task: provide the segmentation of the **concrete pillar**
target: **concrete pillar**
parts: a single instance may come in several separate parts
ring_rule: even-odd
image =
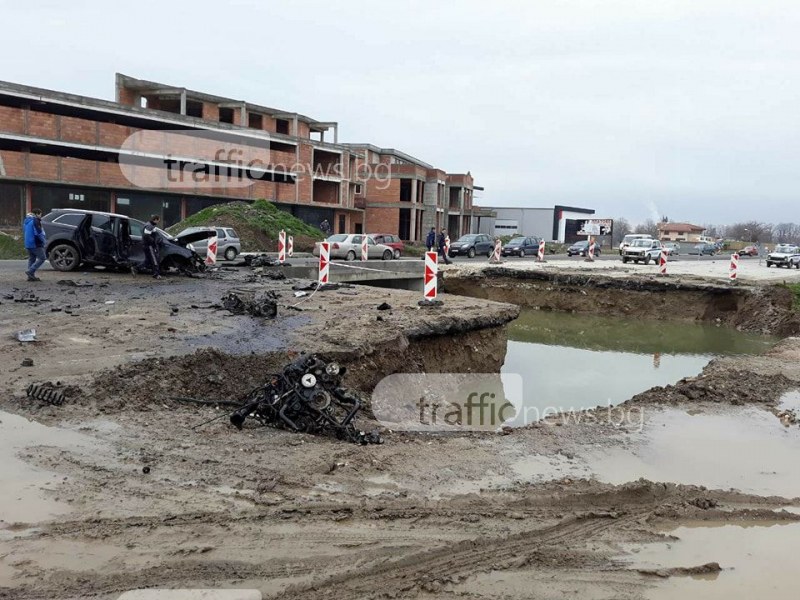
[[[182,89],[180,97],[180,115],[187,115],[187,89]]]

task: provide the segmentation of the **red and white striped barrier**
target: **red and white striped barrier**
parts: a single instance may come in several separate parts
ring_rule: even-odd
[[[449,256],[450,250],[450,240],[449,236],[445,236],[445,242],[444,246],[445,250],[445,256]]]
[[[320,243],[319,270],[319,274],[318,281],[319,285],[327,284],[329,281],[329,271],[330,257],[329,253],[330,249],[330,243],[326,241]]]
[[[491,263],[497,263],[501,262],[501,257],[502,243],[499,238],[495,240],[493,252],[490,256],[489,261]]]
[[[425,257],[424,288],[424,299],[430,301],[436,300],[438,287],[438,280],[437,276],[438,270],[438,252],[426,252]]]
[[[588,253],[587,258],[588,260],[593,261],[595,256],[596,249],[596,245],[594,240],[592,240],[589,245]]]
[[[216,259],[218,246],[218,238],[216,235],[209,238],[207,246],[207,250],[205,262],[206,265],[215,265],[217,261]]]
[[[368,240],[367,236],[362,236],[361,247],[361,261],[368,261]]]
[[[666,249],[662,248],[660,255],[660,260],[659,264],[660,268],[660,275],[665,276],[667,275],[667,268],[668,254]]]
[[[278,258],[280,263],[285,262],[286,258],[286,234],[284,230],[279,231],[278,250]]]
[[[544,240],[540,240],[538,248],[537,261],[540,262],[544,262],[545,248],[545,242]]]
[[[735,253],[731,255],[729,278],[733,282],[737,281],[737,277],[739,258],[739,253]]]
[[[287,245],[287,255],[290,259],[293,255],[293,236],[288,236]]]

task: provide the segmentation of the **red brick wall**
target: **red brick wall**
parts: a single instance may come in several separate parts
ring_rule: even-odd
[[[4,150],[0,152],[7,177],[25,178],[27,174],[25,165],[26,157],[25,153],[9,151]]]
[[[53,139],[57,139],[57,116],[32,110],[30,110],[28,116],[28,125],[27,132],[29,135],[43,137]]]
[[[60,139],[66,141],[93,145],[97,143],[98,131],[97,122],[66,116],[59,116],[57,119],[58,128],[60,131]]]
[[[24,114],[21,109],[12,107],[0,106],[0,131],[20,134],[24,133]]]
[[[399,230],[399,209],[395,208],[368,208],[366,210],[366,225],[367,229],[366,233],[386,233],[397,234]]]

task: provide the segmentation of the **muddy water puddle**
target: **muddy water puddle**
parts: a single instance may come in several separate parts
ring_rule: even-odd
[[[102,446],[91,438],[73,431],[45,426],[16,415],[0,411],[0,533],[10,525],[17,522],[34,523],[70,512],[69,506],[56,500],[59,485],[66,479],[64,475],[39,468],[26,462],[20,455],[35,453],[35,447],[54,447],[59,450],[90,455],[98,455]]]
[[[747,407],[727,410],[724,414],[690,413],[680,410],[651,409],[641,432],[635,435],[628,449],[617,446],[591,450],[581,457],[598,480],[619,485],[643,477],[650,480],[699,485],[717,489],[733,488],[746,493],[783,496],[789,498],[800,497],[800,428],[785,428],[773,414],[765,410]]]
[[[734,354],[755,354],[763,352],[777,341],[772,338],[743,333],[733,329],[704,324],[693,324],[593,316],[535,310],[523,310],[519,318],[509,325],[509,340],[503,373],[521,373],[524,384],[524,408],[515,424],[529,423],[553,412],[618,404],[647,389],[674,383],[683,377],[697,375],[713,357]]]
[[[787,600],[798,598],[798,586],[795,566],[797,549],[800,545],[800,523],[791,523],[763,521],[727,522],[683,522],[662,531],[678,540],[628,547],[629,554],[620,559],[635,569],[660,570],[675,568],[689,568],[715,562],[723,569],[719,572],[688,576],[674,576],[666,580],[656,582],[645,594],[649,600],[675,600],[687,598],[722,599],[768,598],[772,600]]]

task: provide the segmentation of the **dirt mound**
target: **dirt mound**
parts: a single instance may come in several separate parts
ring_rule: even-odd
[[[278,251],[278,235],[281,230],[292,236],[295,251],[312,251],[315,242],[324,238],[321,231],[286,212],[279,209],[272,203],[265,200],[259,200],[251,204],[246,202],[235,202],[209,207],[189,217],[185,220],[169,228],[169,233],[176,234],[188,227],[219,226],[234,228],[239,235],[242,243],[242,250],[246,252],[257,251]]]

